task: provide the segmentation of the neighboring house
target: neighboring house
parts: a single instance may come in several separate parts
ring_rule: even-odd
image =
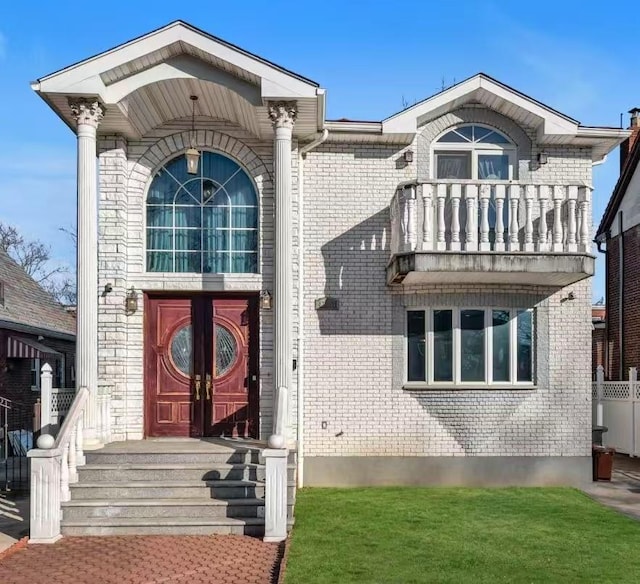
[[[46,292],[6,253],[0,250],[0,396],[21,405],[13,409],[20,412],[20,416],[12,415],[9,430],[15,429],[19,426],[25,429],[31,429],[31,413],[36,402],[40,397],[40,372],[43,365],[48,362],[52,367],[54,387],[73,387],[75,383],[74,377],[75,357],[75,317],[69,313]]]
[[[591,477],[591,407],[590,326],[592,253],[592,168],[630,134],[622,129],[587,126],[481,73],[381,121],[326,120],[326,91],[314,82],[180,21],[35,81],[33,88],[78,136],[79,167],[78,384],[90,389],[83,436],[88,444],[162,437],[251,437],[280,446],[282,433],[297,452],[299,485],[434,484],[576,484]],[[67,533],[98,532],[99,524],[67,524]],[[170,442],[153,442],[155,451],[164,448],[177,457]],[[98,188],[95,183],[95,154],[99,155]],[[116,459],[113,443],[104,452]]]
[[[594,379],[599,366],[605,366],[607,350],[606,345],[606,308],[604,304],[596,304],[592,306],[592,375]]]
[[[606,252],[606,352],[604,365],[606,378],[612,380],[627,380],[629,367],[640,367],[640,269],[640,153],[640,108],[631,109],[630,137],[620,146],[620,176],[614,189],[596,234],[596,241],[600,250]]]

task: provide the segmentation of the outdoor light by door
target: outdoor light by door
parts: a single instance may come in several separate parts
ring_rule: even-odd
[[[199,97],[195,95],[191,95],[190,98],[192,101],[192,119],[190,139],[190,147],[185,153],[187,164],[187,172],[193,175],[198,174],[198,165],[200,154],[195,146],[196,142],[195,137],[195,104]]]
[[[136,312],[138,308],[138,300],[136,292],[133,286],[132,286],[127,294],[125,302],[126,314],[132,314]]]
[[[272,298],[271,293],[267,290],[263,290],[260,294],[260,308],[263,310],[272,310]]]

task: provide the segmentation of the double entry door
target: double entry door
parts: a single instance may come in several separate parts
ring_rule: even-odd
[[[147,436],[194,437],[216,436],[257,437],[258,388],[257,381],[257,338],[258,320],[257,297],[225,297],[199,294],[179,297],[146,296],[145,312],[145,427]]]

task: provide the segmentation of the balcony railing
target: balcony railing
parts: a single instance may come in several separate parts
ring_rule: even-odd
[[[391,201],[391,255],[412,252],[485,252],[566,253],[589,254],[591,250],[591,187],[583,185],[562,185],[526,184],[510,181],[469,181],[429,180],[402,184]]]

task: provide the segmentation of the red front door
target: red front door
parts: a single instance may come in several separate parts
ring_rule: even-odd
[[[149,296],[146,300],[145,355],[145,424],[147,436],[232,436],[257,437],[257,298],[213,297],[209,295],[195,295],[190,297],[173,298]]]

